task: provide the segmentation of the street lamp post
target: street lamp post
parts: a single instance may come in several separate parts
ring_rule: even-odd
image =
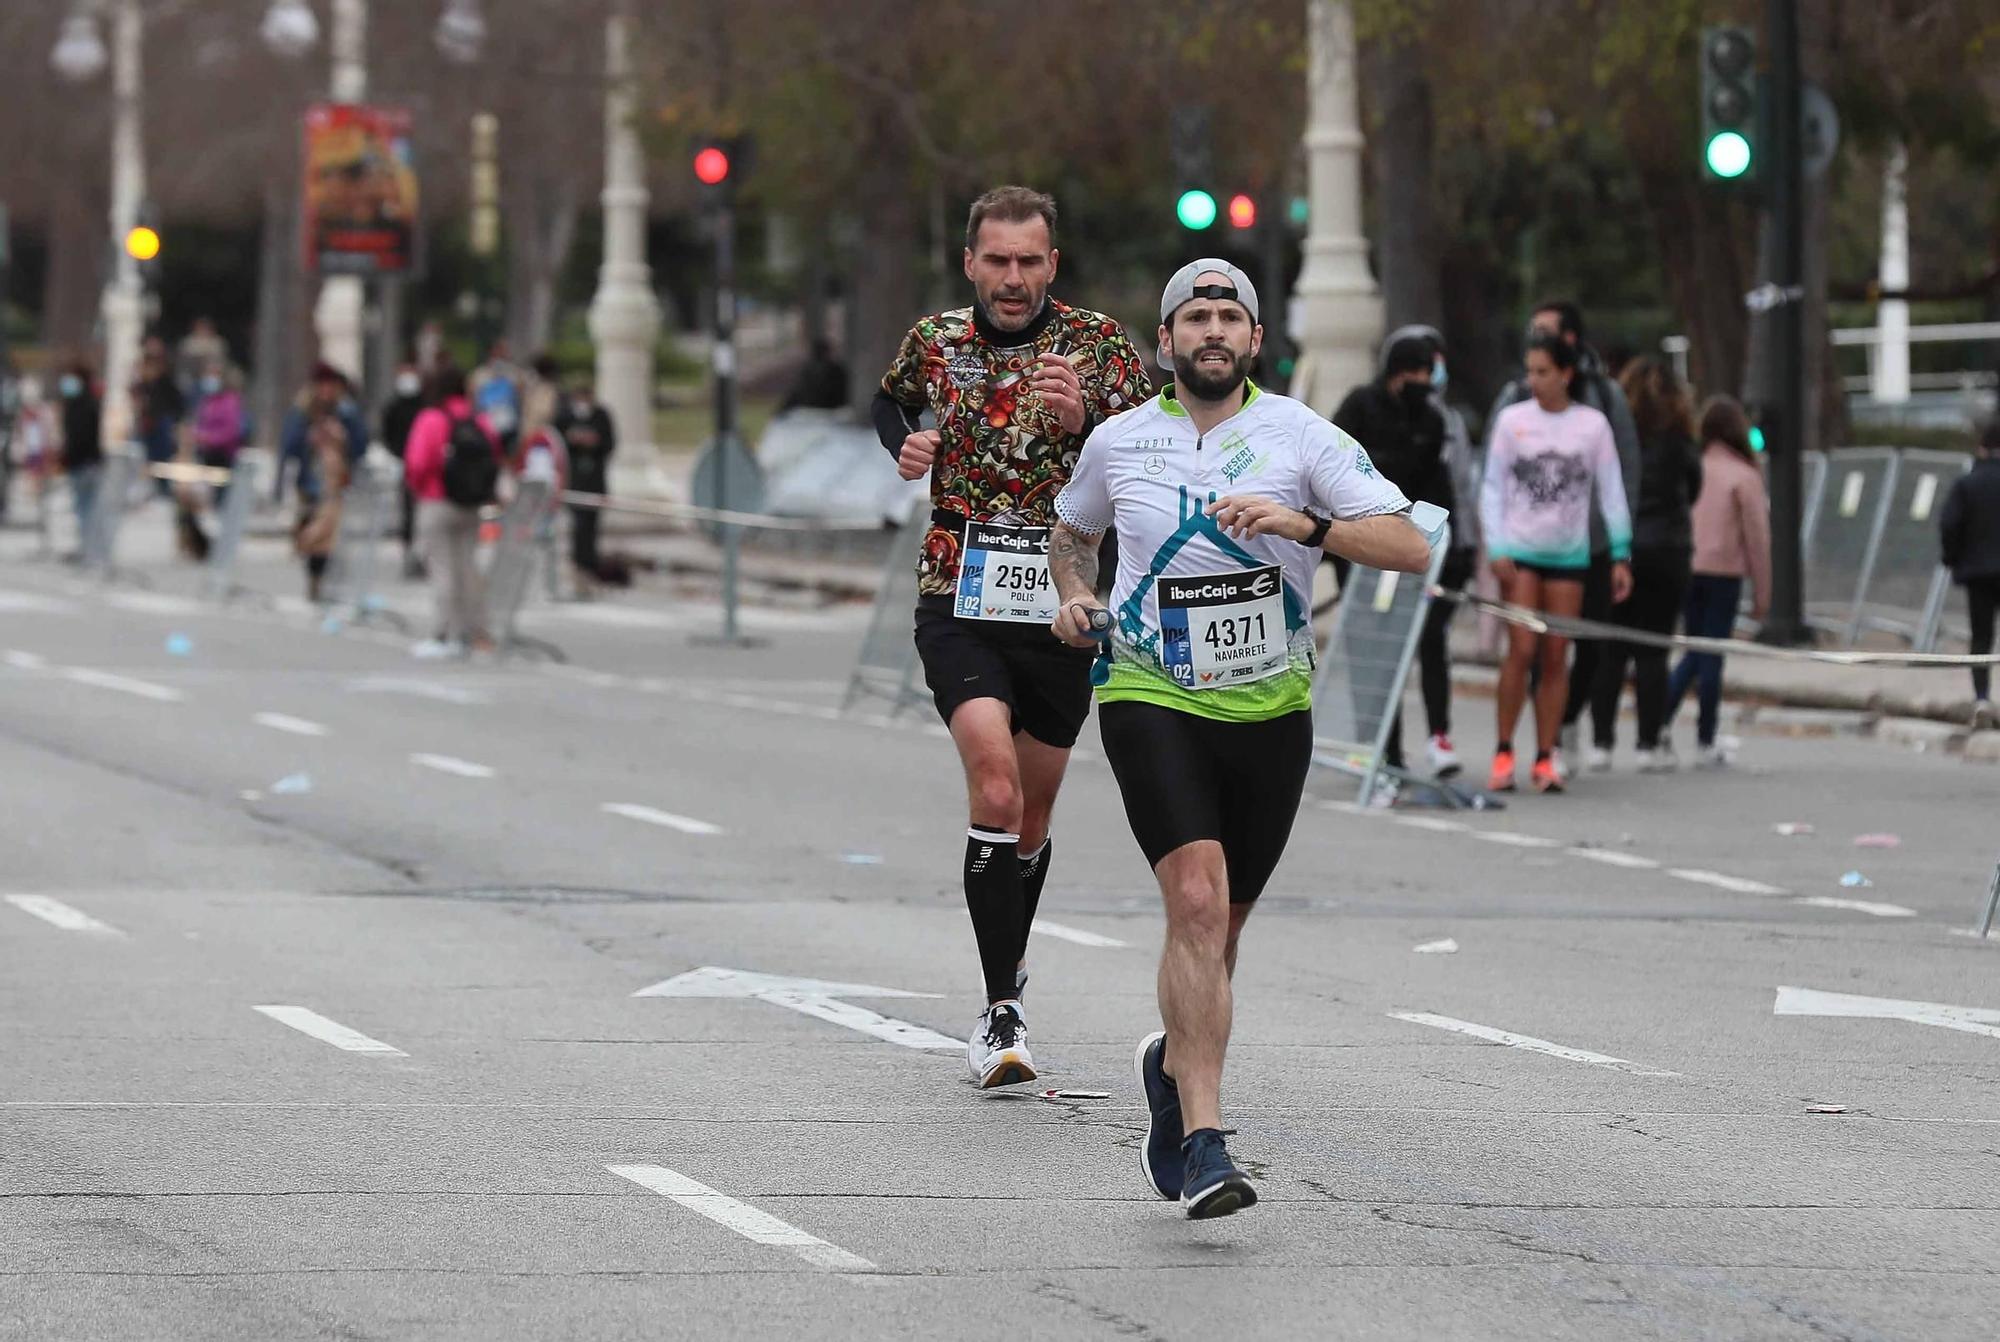
[[[636,122],[637,99],[630,48],[632,23],[629,0],[621,0],[606,22],[605,184],[602,196],[604,219],[604,259],[588,323],[596,351],[597,395],[614,418],[623,448],[617,457],[629,467],[642,471],[653,465],[652,396],[654,381],[654,347],[662,317],[651,285],[645,238],[649,199],[645,181],[643,154]]]
[[[1360,127],[1354,20],[1348,0],[1310,0],[1310,113],[1304,141],[1308,154],[1310,226],[1295,298],[1301,309],[1301,358],[1293,394],[1329,414],[1348,387],[1369,381],[1374,373],[1373,347],[1381,334],[1383,307],[1367,263],[1367,242],[1361,227],[1363,134]]]
[[[112,169],[110,216],[113,266],[100,302],[104,337],[104,385],[103,435],[109,443],[124,443],[132,429],[128,389],[135,368],[145,320],[143,289],[136,259],[127,252],[124,240],[138,221],[146,186],[141,123],[143,17],[139,0],[111,0],[112,40],[109,55],[113,87]],[[51,60],[60,75],[79,82],[95,77],[107,64],[107,54],[92,17],[80,8],[67,19]]]
[[[321,359],[359,382],[364,373],[364,336],[365,286],[358,276],[328,276],[322,283],[314,314]],[[359,103],[367,97],[366,32],[367,19],[366,0],[333,0],[331,34],[332,71],[330,93],[335,103]]]

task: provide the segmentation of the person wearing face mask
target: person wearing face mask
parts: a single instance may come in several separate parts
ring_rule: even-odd
[[[982,975],[985,1007],[968,1043],[968,1068],[984,1089],[1034,1080],[1023,1003],[1028,935],[1050,867],[1049,822],[1074,743],[1090,710],[1090,656],[1049,637],[1055,605],[1048,564],[1054,504],[1092,428],[1144,402],[1153,392],[1139,353],[1116,320],[1049,297],[1058,268],[1056,201],[1043,193],[1009,185],[987,192],[969,210],[962,265],[974,302],[920,319],[905,337],[871,404],[877,434],[906,480],[930,477],[932,512],[919,554],[914,640],[936,708],[958,747],[967,787],[969,820],[962,878]],[[918,416],[928,410],[937,427],[922,429]]]
[[[1352,389],[1332,417],[1332,423],[1366,446],[1378,470],[1410,500],[1445,507],[1457,528],[1461,511],[1448,452],[1449,424],[1433,386],[1439,350],[1431,334],[1417,334],[1418,328],[1399,332],[1385,345],[1381,373],[1374,381]],[[1447,635],[1453,603],[1432,602],[1419,643],[1420,672],[1429,736],[1427,751],[1430,768],[1440,779],[1454,776],[1462,766],[1450,738],[1450,689]],[[1454,547],[1440,579],[1443,586],[1459,587],[1470,574],[1472,556],[1454,537]],[[1384,760],[1394,770],[1405,768],[1400,710],[1395,712]],[[1336,563],[1345,586],[1346,566]],[[1392,789],[1377,794],[1393,800]]]
[[[247,440],[249,425],[243,401],[241,373],[218,358],[207,366],[197,382],[198,398],[194,415],[193,436],[198,461],[205,466],[233,470],[238,456]],[[226,497],[227,485],[215,491],[215,500],[218,508]]]
[[[101,439],[101,396],[88,363],[79,358],[67,366],[57,382],[62,438],[62,469],[69,479],[79,537],[87,536],[97,499],[104,457]]]
[[[404,459],[410,430],[419,414],[427,404],[424,379],[414,359],[405,359],[398,367],[393,386],[394,394],[383,409],[380,422],[381,440],[386,450],[400,461]],[[415,549],[415,498],[405,479],[401,487],[401,514],[398,534],[402,550],[404,577],[421,580],[425,575],[422,558]]]
[[[571,488],[579,492],[605,495],[609,489],[609,462],[618,442],[614,424],[607,410],[596,399],[592,380],[586,375],[576,376],[555,415],[554,426],[569,449]],[[571,509],[571,561],[580,578],[579,590],[588,590],[588,584],[602,573],[599,546],[601,509],[574,505]]]

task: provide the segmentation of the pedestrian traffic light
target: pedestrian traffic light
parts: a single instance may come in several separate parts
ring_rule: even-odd
[[[1232,227],[1240,230],[1252,228],[1257,221],[1257,209],[1255,201],[1249,195],[1240,193],[1232,196],[1228,204],[1228,217]]]
[[[1197,232],[1213,226],[1218,214],[1216,202],[1210,192],[1197,188],[1182,191],[1176,205],[1176,214],[1183,227]]]
[[[722,185],[730,175],[731,163],[726,149],[717,144],[709,144],[700,148],[693,158],[693,167],[696,178],[706,186],[714,187]]]
[[[1703,30],[1700,78],[1703,174],[1710,180],[1740,184],[1754,181],[1761,166],[1757,120],[1758,106],[1755,45],[1748,31],[1737,27],[1711,27]]]
[[[136,225],[128,232],[125,243],[128,254],[140,263],[153,262],[161,251],[161,239],[156,229],[146,225]]]

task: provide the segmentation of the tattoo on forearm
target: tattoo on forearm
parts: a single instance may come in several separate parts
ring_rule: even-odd
[[[1067,597],[1079,591],[1090,593],[1096,590],[1100,564],[1097,537],[1082,538],[1058,521],[1051,535],[1049,559],[1051,574],[1059,595]]]

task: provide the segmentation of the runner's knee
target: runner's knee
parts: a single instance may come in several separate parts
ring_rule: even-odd
[[[1226,874],[1219,864],[1186,862],[1175,864],[1161,876],[1169,936],[1220,950],[1225,943],[1232,922]]]
[[[970,783],[970,799],[974,818],[984,823],[1004,825],[1008,831],[1018,833],[1023,819],[1023,802],[1020,784],[1010,771],[994,766],[975,768]]]

